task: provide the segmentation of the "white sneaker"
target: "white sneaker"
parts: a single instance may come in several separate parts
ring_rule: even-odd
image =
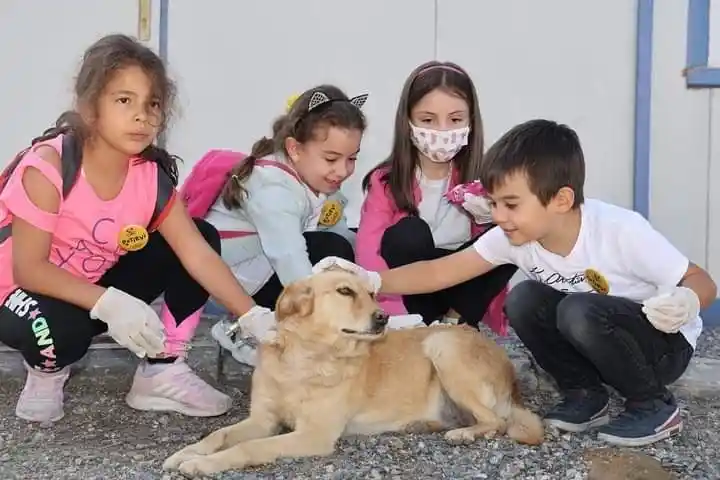
[[[211,329],[211,335],[219,344],[223,348],[229,351],[234,359],[240,363],[247,365],[251,367],[255,367],[257,363],[257,350],[256,346],[242,340],[233,340],[227,333],[229,323],[225,321],[219,321]]]
[[[183,359],[179,358],[174,363],[166,364],[149,364],[145,361],[139,365],[135,375],[132,387],[126,397],[126,401],[129,406],[137,410],[160,411],[173,411],[190,416],[203,417],[218,416],[227,412],[232,404],[232,399],[228,396],[212,387],[193,372]]]
[[[25,420],[39,422],[54,422],[60,420],[64,415],[63,405],[64,397],[63,389],[70,372],[70,367],[66,367],[57,372],[51,373],[40,372],[26,365],[27,375],[26,382],[17,403],[15,412],[18,417]]]

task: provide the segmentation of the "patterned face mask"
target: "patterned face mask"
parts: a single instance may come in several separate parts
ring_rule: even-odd
[[[443,131],[418,127],[410,123],[412,143],[418,148],[420,152],[434,162],[441,163],[446,163],[452,160],[461,149],[468,144],[470,128],[469,126],[456,129]]]

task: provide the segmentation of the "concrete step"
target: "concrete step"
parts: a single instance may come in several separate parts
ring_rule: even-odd
[[[102,334],[94,339],[86,356],[78,365],[79,369],[103,372],[109,369],[116,370],[122,370],[134,367],[137,363],[137,357],[118,344],[108,334]],[[197,330],[196,335],[191,344],[191,350],[198,353],[202,351],[208,354],[219,351],[217,344],[210,334],[210,329],[220,318],[216,316],[204,316],[201,321]],[[23,370],[21,354],[0,342],[0,373],[21,373]]]

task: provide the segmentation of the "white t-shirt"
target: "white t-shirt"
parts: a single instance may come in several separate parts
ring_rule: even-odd
[[[529,278],[543,283],[559,291],[572,293],[591,292],[595,291],[586,278],[586,270],[592,269],[607,280],[608,294],[629,299],[639,303],[658,294],[660,289],[674,287],[681,281],[689,266],[689,260],[649,223],[646,219],[636,212],[590,198],[581,207],[581,225],[577,242],[568,256],[564,257],[545,250],[539,243],[534,241],[518,246],[513,246],[500,228],[491,229],[474,243],[475,249],[484,259],[495,265],[514,264]],[[694,349],[702,328],[702,319],[698,317],[681,328],[681,332]]]
[[[421,197],[418,207],[419,216],[429,225],[436,248],[455,250],[471,239],[471,220],[460,208],[450,203],[444,195],[448,188],[449,178],[433,180],[425,178],[422,174],[418,172],[418,179]]]

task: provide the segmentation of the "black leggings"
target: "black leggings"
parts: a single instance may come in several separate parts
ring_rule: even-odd
[[[605,391],[602,383],[609,384],[628,400],[638,402],[659,399],[669,403],[674,399],[666,386],[674,382],[685,372],[694,350],[681,333],[667,334],[654,328],[643,313],[641,304],[620,297],[590,293],[563,293],[537,281],[527,280],[516,285],[507,296],[504,309],[510,324],[541,367],[553,376],[562,392],[578,389]]]
[[[87,310],[64,301],[18,288],[9,294],[0,310],[0,341],[21,352],[28,365],[42,371],[52,372],[74,363],[82,358],[88,350],[93,338],[107,330],[107,325],[99,320],[91,319]],[[164,293],[164,299],[170,312],[180,322],[202,307],[207,302],[208,294],[186,271],[163,237],[158,232],[150,234],[148,244],[141,250],[127,253],[101,277],[97,284],[106,287],[114,287],[149,303]],[[195,219],[196,224],[202,235],[215,251],[220,252],[220,238],[215,228],[203,220]]]
[[[484,316],[492,300],[504,289],[518,268],[513,265],[502,265],[485,274],[444,290],[432,293],[403,296],[403,302],[409,314],[421,314],[425,323],[429,324],[440,318],[451,309],[455,310],[462,318],[464,322],[476,327]],[[436,249],[430,228],[426,222],[417,216],[410,216],[402,219],[385,231],[381,243],[381,255],[391,269],[419,261],[436,259],[464,249],[473,244],[474,238],[456,250]]]
[[[352,245],[346,238],[339,234],[328,231],[312,231],[304,233],[309,259],[312,265],[314,265],[324,258],[330,256],[336,256],[354,262],[354,251]],[[278,298],[284,288],[277,275],[275,273],[252,298],[257,304],[274,310]]]

